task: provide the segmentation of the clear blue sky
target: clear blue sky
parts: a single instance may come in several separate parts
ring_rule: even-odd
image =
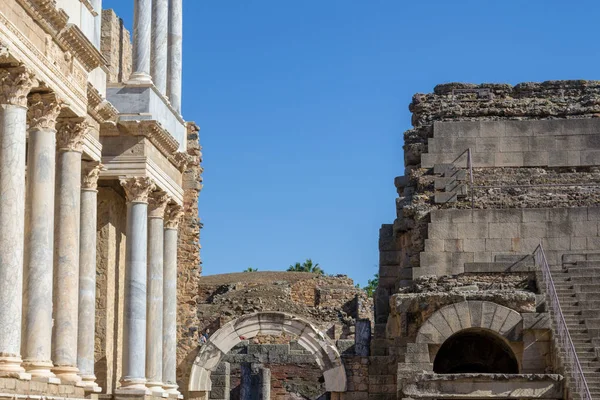
[[[514,83],[555,79],[600,79],[600,58],[597,23],[600,18],[600,3],[593,1],[536,0],[472,1],[333,0],[184,0],[184,75],[183,116],[200,124],[204,159],[204,187],[200,201],[200,215],[204,225],[201,242],[204,274],[233,272],[252,267],[262,270],[279,270],[310,257],[330,273],[345,273],[363,285],[378,269],[378,227],[395,219],[395,198],[394,177],[403,174],[402,133],[411,126],[408,105],[414,92],[430,92],[436,84],[453,81]],[[132,27],[133,0],[104,0],[104,8],[112,8]]]

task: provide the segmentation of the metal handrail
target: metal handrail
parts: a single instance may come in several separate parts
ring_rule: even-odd
[[[550,302],[549,304],[551,309],[556,329],[558,340],[566,354],[566,361],[571,365],[566,367],[570,369],[570,373],[575,383],[576,391],[579,393],[582,400],[592,400],[591,394],[574,345],[572,340],[565,320],[547,259],[541,243],[533,253],[536,264],[541,270],[544,283]]]

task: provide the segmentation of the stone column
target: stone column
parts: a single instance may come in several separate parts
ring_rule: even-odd
[[[183,208],[178,205],[172,205],[167,208],[165,216],[164,249],[163,312],[163,375],[164,389],[169,393],[178,395],[176,376],[176,357],[177,335],[177,264],[178,230],[179,222],[183,214]]]
[[[126,254],[125,277],[125,307],[123,349],[123,365],[120,391],[150,394],[145,385],[146,331],[146,292],[147,270],[147,235],[148,197],[155,187],[151,179],[146,177],[121,179],[120,183],[124,188],[127,199]]]
[[[167,85],[167,70],[168,48],[168,30],[169,8],[169,0],[153,0],[152,17],[152,42],[151,65],[151,75],[156,88],[164,95],[166,95]]]
[[[182,33],[183,19],[182,0],[170,0],[169,9],[169,23],[168,46],[168,71],[167,94],[171,104],[176,111],[181,112],[182,73]]]
[[[63,382],[72,383],[77,383],[81,381],[77,364],[78,318],[79,308],[79,250],[80,226],[81,170],[83,139],[89,127],[84,118],[73,118],[63,120],[59,125],[57,140],[56,203],[55,208],[55,246],[54,263],[55,267],[54,288],[54,320],[52,357],[55,367],[53,371]]]
[[[152,84],[152,80],[150,75],[151,55],[151,39],[152,17],[152,0],[134,0],[134,21],[133,44],[133,72],[130,78],[130,83]]]
[[[168,195],[162,191],[157,191],[152,193],[149,199],[148,224],[148,246],[147,291],[147,318],[146,341],[146,372],[147,386],[151,391],[160,393],[164,392],[162,380],[163,344],[163,281],[164,219],[165,209],[169,201]]]
[[[94,18],[94,28],[93,43],[97,49],[100,49],[101,43],[101,34],[102,12],[102,0],[91,0],[92,7],[97,14]]]
[[[78,323],[77,363],[84,386],[92,391],[99,391],[94,370],[95,332],[96,271],[96,254],[97,192],[97,184],[100,172],[104,166],[98,162],[86,162],[83,167],[81,188],[80,239],[79,278],[79,300]]]
[[[26,197],[24,258],[23,335],[22,351],[25,359],[24,366],[34,379],[44,381],[59,382],[51,371],[53,365],[51,359],[52,329],[53,273],[55,189],[56,121],[62,107],[53,94],[43,95],[35,94],[30,99],[28,113],[29,123],[28,174],[26,186]]]
[[[27,94],[36,83],[31,73],[23,68],[12,68],[8,69],[0,69],[0,261],[0,338],[0,376],[27,377],[21,365],[21,332],[22,310],[24,222],[26,129],[27,125]]]

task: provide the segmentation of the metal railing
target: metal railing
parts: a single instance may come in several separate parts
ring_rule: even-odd
[[[549,265],[541,243],[534,252],[534,257],[536,265],[540,268],[547,295],[549,300],[549,304],[556,329],[556,334],[558,342],[565,353],[566,368],[570,370],[570,374],[575,385],[575,390],[580,396],[582,400],[592,400],[589,388],[574,345],[569,332],[562,310],[556,290]]]

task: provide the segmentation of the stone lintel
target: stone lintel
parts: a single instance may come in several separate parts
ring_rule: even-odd
[[[485,398],[512,399],[563,399],[563,376],[553,374],[423,374],[419,374],[414,381],[405,383],[402,389],[404,396],[416,399],[466,399],[470,398],[477,399]]]

